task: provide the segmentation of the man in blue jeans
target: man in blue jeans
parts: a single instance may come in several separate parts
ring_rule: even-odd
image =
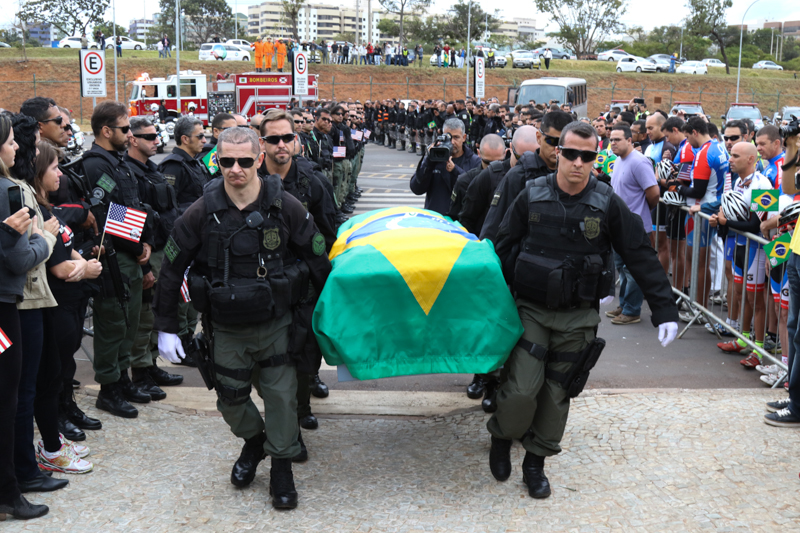
[[[631,129],[626,125],[617,125],[611,130],[609,147],[617,157],[611,179],[611,185],[616,193],[627,205],[632,212],[640,217],[644,226],[645,233],[650,234],[652,229],[651,209],[657,204],[660,192],[650,160],[642,154],[641,149],[634,146]],[[618,308],[605,314],[612,318],[611,323],[615,325],[628,325],[640,322],[641,308],[644,296],[642,291],[619,255],[615,253],[615,266],[621,277]]]
[[[765,422],[771,426],[800,428],[800,366],[794,364],[794,358],[800,346],[800,333],[798,329],[798,322],[800,318],[800,255],[800,241],[798,229],[795,229],[795,236],[792,240],[792,250],[787,265],[787,270],[790,294],[788,322],[787,326],[789,342],[788,350],[789,388],[789,397],[772,402],[767,402],[767,409],[772,412],[765,415]]]

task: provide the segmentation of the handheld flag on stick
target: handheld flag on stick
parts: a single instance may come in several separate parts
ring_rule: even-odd
[[[790,252],[791,234],[785,233],[765,246],[764,247],[769,263],[773,268],[778,266],[785,262],[789,259],[791,251]]]
[[[1,354],[7,350],[13,344],[1,328],[0,330],[0,354]]]
[[[760,212],[775,212],[779,211],[779,205],[778,201],[779,193],[779,189],[761,189],[761,190],[752,190],[752,200],[751,211]]]
[[[217,152],[217,146],[216,145],[202,160],[208,170],[209,174],[213,176],[219,171],[218,159]]]
[[[147,216],[146,212],[119,205],[112,202],[109,207],[107,219],[104,228],[104,232],[118,237],[138,243],[141,237],[143,229]]]

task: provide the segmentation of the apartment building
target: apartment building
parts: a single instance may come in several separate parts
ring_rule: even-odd
[[[376,28],[383,15],[374,10],[372,14],[371,36],[369,31],[368,16],[365,4],[357,14],[355,6],[349,7],[321,4],[305,4],[298,14],[298,35],[301,41],[313,41],[330,40],[340,34],[360,34],[360,40],[364,42],[373,42],[380,39],[380,33]],[[282,3],[269,1],[248,7],[248,15],[247,32],[249,37],[268,36],[275,38],[290,38],[292,33],[283,13]]]
[[[134,19],[130,20],[128,32],[131,39],[146,42],[151,30],[155,25],[155,20],[151,19]]]

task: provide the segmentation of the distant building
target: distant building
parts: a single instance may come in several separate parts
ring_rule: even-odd
[[[320,41],[324,39],[329,41],[339,34],[347,33],[354,34],[359,33],[361,42],[377,42],[383,40],[377,28],[378,22],[387,16],[376,11],[372,12],[371,36],[369,32],[368,15],[365,4],[357,13],[355,8],[321,4],[305,4],[298,14],[298,36],[301,41]],[[253,39],[257,37],[292,38],[291,29],[284,19],[282,2],[270,1],[248,7],[247,35]]]
[[[155,25],[155,19],[135,19],[130,21],[128,32],[131,39],[146,42],[147,39],[152,29]]]
[[[31,24],[27,25],[28,35],[29,33],[29,39],[33,40],[35,39],[42,47],[51,47],[53,41],[59,41],[58,30],[49,23],[40,23],[36,24]]]

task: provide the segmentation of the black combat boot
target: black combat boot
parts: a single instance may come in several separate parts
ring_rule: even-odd
[[[64,388],[62,392],[59,415],[66,416],[69,421],[77,427],[83,430],[98,430],[102,429],[102,424],[100,420],[94,419],[87,416],[79,407],[76,402],[73,390]]]
[[[127,401],[137,403],[149,403],[151,399],[150,395],[140,390],[130,379],[127,370],[122,370],[119,381],[117,382],[124,397]]]
[[[541,499],[547,498],[551,495],[551,491],[549,481],[544,472],[544,457],[536,455],[530,452],[526,452],[522,467],[523,475],[523,482],[527,485],[530,497]]]
[[[475,374],[473,379],[466,389],[467,395],[470,399],[479,399],[484,395],[486,388],[487,383],[483,375]]]
[[[79,442],[87,439],[85,433],[70,420],[62,408],[59,408],[57,420],[57,426],[60,433],[68,440]]]
[[[309,414],[309,415],[302,417],[298,419],[298,423],[301,428],[309,430],[314,430],[318,428],[318,421],[313,414]]]
[[[497,404],[496,400],[497,390],[499,386],[498,382],[494,379],[490,379],[486,385],[485,394],[484,398],[482,402],[482,409],[487,413],[494,413],[497,409]]]
[[[150,373],[150,367],[146,368],[132,368],[132,375],[133,383],[138,390],[150,396],[151,400],[156,401],[165,399],[167,395],[154,381]]]
[[[45,505],[35,505],[28,502],[26,498],[20,494],[20,495],[11,502],[7,504],[0,504],[0,514],[10,514],[17,519],[23,520],[37,518],[45,515],[49,512],[49,508]]]
[[[405,151],[406,149],[406,141],[402,141],[401,139],[400,144],[400,148],[399,146],[398,151]]]
[[[327,385],[322,381],[318,373],[311,377],[309,385],[311,390],[311,394],[315,397],[320,398],[325,398],[329,396],[329,389]]]
[[[96,400],[96,408],[107,411],[113,415],[125,418],[136,418],[138,415],[138,410],[134,407],[124,398],[121,387],[118,383],[103,384]]]
[[[266,435],[263,431],[256,436],[246,439],[240,455],[233,467],[231,475],[231,483],[236,486],[241,488],[250,485],[255,477],[258,465],[266,456],[264,449],[264,444],[266,441]]]
[[[511,471],[510,451],[513,440],[502,439],[491,436],[490,463],[490,470],[497,481],[505,481],[509,478]]]
[[[280,459],[272,458],[272,467],[270,471],[270,480],[269,491],[272,498],[272,504],[275,509],[293,509],[297,507],[298,501],[298,495],[294,483],[292,471],[292,459]]]
[[[302,450],[295,456],[290,460],[293,462],[300,463],[304,462],[308,460],[308,451],[303,441],[301,432],[298,432],[298,441]]]
[[[177,374],[171,374],[158,367],[154,360],[153,366],[147,368],[151,377],[156,384],[160,386],[176,386],[181,384],[184,380],[184,376]]]

